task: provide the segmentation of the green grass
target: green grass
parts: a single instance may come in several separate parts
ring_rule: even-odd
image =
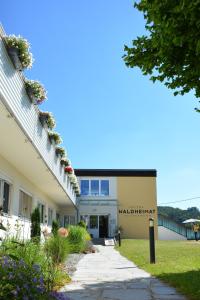
[[[126,257],[130,260],[134,262],[137,266],[145,270],[155,276],[175,287],[179,291],[184,294],[190,299],[195,300],[200,300],[200,242],[190,241],[156,241],[156,264],[154,265],[149,263],[149,240],[122,240],[122,247],[115,247],[122,255]]]

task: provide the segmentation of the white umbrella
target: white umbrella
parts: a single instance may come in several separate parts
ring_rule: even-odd
[[[189,223],[193,223],[200,222],[200,220],[198,219],[188,219],[182,222],[182,223],[186,224]]]

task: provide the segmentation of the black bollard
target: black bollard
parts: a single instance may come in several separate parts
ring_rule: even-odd
[[[149,238],[150,254],[150,262],[151,264],[155,264],[155,245],[154,230],[154,220],[155,219],[151,218],[149,220]]]
[[[121,234],[119,229],[118,234],[118,238],[119,248],[121,245]]]

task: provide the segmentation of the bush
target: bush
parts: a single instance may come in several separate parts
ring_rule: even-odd
[[[40,212],[38,207],[36,207],[32,213],[31,216],[31,238],[34,240],[40,241],[41,230],[40,225]]]
[[[57,220],[53,220],[52,223],[52,232],[54,236],[56,236],[58,232],[59,226]]]
[[[66,258],[70,251],[69,243],[68,242],[67,238],[56,235],[57,236],[53,236],[46,241],[45,246],[45,250],[48,256],[50,256],[54,264],[58,264],[64,262]]]
[[[86,229],[87,228],[86,224],[82,219],[78,224],[78,226],[82,227]]]
[[[90,236],[86,229],[80,226],[71,226],[70,225],[69,230],[68,240],[70,244],[70,252],[73,253],[79,253],[85,250],[87,246],[87,240],[88,242],[90,240]]]

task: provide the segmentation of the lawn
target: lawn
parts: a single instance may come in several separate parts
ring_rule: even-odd
[[[179,291],[184,294],[190,299],[195,300],[200,300],[200,242],[190,241],[156,241],[156,264],[154,265],[149,263],[149,240],[122,240],[122,244],[121,247],[116,247],[119,252],[133,262],[143,269],[155,276],[175,287]]]

